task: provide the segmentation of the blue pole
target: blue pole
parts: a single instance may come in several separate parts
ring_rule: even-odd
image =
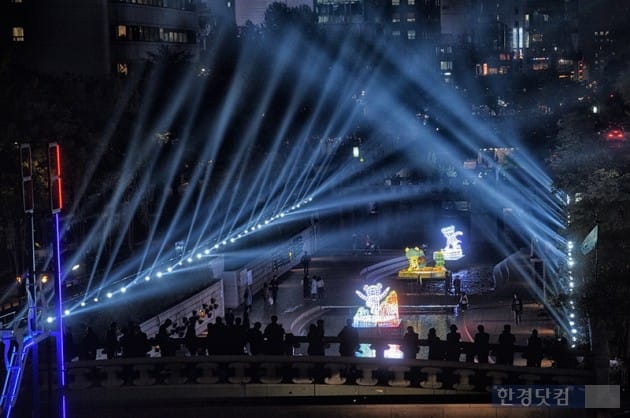
[[[63,297],[62,293],[63,285],[63,275],[61,263],[60,228],[59,212],[54,214],[55,224],[55,246],[57,270],[56,279],[56,294],[57,298],[56,309],[57,324],[56,347],[59,393],[59,414],[60,418],[66,418],[67,414],[66,396],[65,392],[66,388],[66,375],[64,355],[64,343],[63,339],[64,335],[63,320]]]

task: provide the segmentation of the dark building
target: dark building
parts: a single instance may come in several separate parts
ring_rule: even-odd
[[[53,74],[69,73],[92,76],[102,76],[114,74],[128,74],[136,64],[147,59],[149,53],[183,53],[194,61],[198,54],[197,38],[199,23],[195,0],[85,0],[81,1],[65,0],[11,0],[0,5],[2,40],[0,45],[14,63],[28,69]]]

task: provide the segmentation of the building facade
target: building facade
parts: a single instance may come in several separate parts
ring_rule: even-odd
[[[195,0],[86,0],[82,1],[64,0],[13,0],[2,5],[2,31],[5,35],[1,46],[5,47],[11,61],[27,69],[52,74],[73,74],[91,76],[125,75],[148,59],[150,54],[163,54],[167,51],[184,54],[193,62],[198,55],[198,42],[199,22]]]

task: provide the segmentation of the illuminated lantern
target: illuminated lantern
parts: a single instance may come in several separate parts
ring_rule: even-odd
[[[461,241],[458,237],[464,234],[463,232],[454,230],[456,229],[453,225],[445,227],[440,230],[446,239],[446,246],[442,250],[445,260],[457,260],[461,259],[464,255],[461,246]]]
[[[399,318],[397,294],[395,291],[390,291],[389,287],[382,291],[382,284],[378,283],[375,285],[365,285],[362,292],[357,290],[355,294],[365,301],[365,307],[360,307],[357,311],[353,319],[353,326],[358,328],[381,327],[398,327],[400,322]]]
[[[433,257],[435,264],[436,267],[443,267],[445,266],[445,262],[444,253],[440,250],[437,251],[433,253]]]

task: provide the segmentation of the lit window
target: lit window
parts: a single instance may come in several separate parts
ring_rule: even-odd
[[[416,31],[414,30],[410,30],[407,32],[407,36],[409,40],[413,40],[416,39]]]
[[[15,42],[24,42],[24,28],[22,27],[13,27],[12,30],[12,40]]]
[[[413,13],[408,13],[407,16],[407,22],[415,22],[416,18],[415,20],[415,14]]]
[[[395,37],[400,37],[400,33],[401,34],[399,30],[396,30],[392,32],[392,36]]]
[[[395,23],[399,23],[400,21],[400,15],[397,13],[396,13],[392,15],[392,22]]]
[[[127,37],[127,27],[124,25],[118,25],[117,27],[116,34],[116,38],[119,39],[126,39]]]
[[[392,4],[393,6],[397,6],[400,5],[400,0],[392,0]]]
[[[117,66],[117,73],[120,75],[124,75],[124,76],[128,75],[128,65],[125,63],[118,63]]]
[[[408,0],[408,5],[415,5],[415,0]]]

